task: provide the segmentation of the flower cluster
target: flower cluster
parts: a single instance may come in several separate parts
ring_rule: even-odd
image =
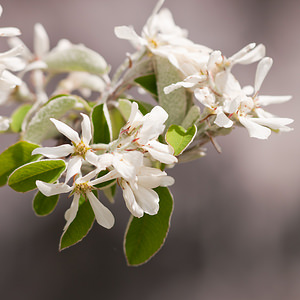
[[[97,189],[96,185],[116,179],[122,189],[126,205],[133,216],[141,218],[145,213],[152,215],[157,214],[159,207],[159,197],[153,189],[159,186],[169,186],[174,183],[174,179],[161,170],[151,167],[154,160],[167,164],[173,164],[177,162],[177,158],[172,155],[172,148],[168,145],[160,143],[157,139],[163,132],[165,128],[163,124],[169,115],[159,106],[154,107],[151,112],[143,116],[139,110],[137,103],[133,102],[131,106],[131,113],[127,123],[122,127],[118,139],[107,145],[104,153],[97,155],[94,149],[98,145],[90,145],[92,134],[90,119],[87,115],[81,113],[83,120],[81,124],[82,134],[81,139],[77,132],[62,122],[55,119],[51,119],[57,130],[69,139],[73,144],[66,144],[55,147],[45,147],[33,149],[32,155],[40,154],[49,158],[56,158],[67,157],[67,165],[64,182],[53,184],[40,181],[36,182],[38,189],[47,196],[70,192],[74,195],[72,205],[65,215],[67,222],[64,230],[66,230],[76,216],[78,208],[80,195],[88,198],[95,214],[97,222],[105,228],[111,228],[114,223],[114,218],[110,211],[98,201],[92,190]],[[83,176],[82,167],[83,163],[94,169]],[[100,176],[103,170],[107,171],[106,175]],[[72,186],[67,184],[73,178]]]
[[[289,101],[291,96],[260,96],[261,86],[272,65],[272,59],[266,56],[265,45],[251,43],[227,59],[220,51],[195,43],[188,38],[187,31],[176,25],[170,11],[162,6],[165,0],[159,0],[139,35],[131,26],[115,26],[115,33],[118,38],[130,41],[136,50],[133,54],[129,54],[113,75],[109,75],[110,67],[101,55],[81,44],[76,45],[65,39],[60,40],[55,48],[50,49],[49,37],[41,24],[34,25],[33,50],[29,49],[18,36],[21,32],[16,28],[0,28],[0,36],[8,37],[9,51],[0,54],[0,105],[14,100],[19,106],[10,117],[0,116],[0,132],[19,133],[19,141],[0,154],[0,185],[7,184],[19,193],[39,189],[33,201],[33,208],[38,215],[46,215],[52,212],[57,202],[59,194],[67,193],[74,198],[65,215],[66,222],[60,244],[60,249],[64,249],[78,242],[88,233],[95,219],[103,227],[110,228],[115,224],[114,214],[100,202],[98,193],[101,189],[108,200],[113,201],[116,187],[120,186],[127,207],[131,215],[125,238],[124,247],[129,264],[143,263],[153,256],[163,244],[169,228],[173,205],[173,198],[167,187],[175,182],[164,170],[178,163],[194,160],[205,155],[204,144],[211,142],[220,151],[214,137],[229,134],[234,126],[244,126],[252,138],[267,139],[272,132],[287,132],[293,130],[288,126],[293,119],[277,117],[263,109],[266,105]],[[242,87],[232,70],[236,64],[247,65],[257,63],[254,85]],[[134,86],[150,96],[154,105],[133,97],[131,91]],[[43,143],[50,138],[56,142],[55,147],[42,147]],[[151,240],[151,249],[142,253],[149,245]]]

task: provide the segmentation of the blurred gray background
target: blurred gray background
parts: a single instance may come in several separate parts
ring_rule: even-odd
[[[164,247],[148,264],[137,268],[127,267],[123,255],[122,244],[124,232],[129,215],[121,197],[110,207],[117,220],[115,227],[108,231],[96,225],[83,242],[61,253],[58,252],[58,244],[64,223],[63,215],[71,200],[61,200],[55,212],[45,218],[36,217],[31,207],[32,194],[19,194],[6,187],[0,189],[0,299],[139,299],[272,300],[300,300],[300,194],[299,175],[300,171],[299,148],[299,115],[300,19],[300,2],[291,0],[284,1],[278,0],[167,0],[165,4],[173,13],[175,22],[182,27],[188,29],[190,38],[196,42],[222,51],[228,57],[250,42],[265,43],[268,55],[274,59],[274,64],[263,85],[262,94],[280,95],[293,94],[293,100],[286,104],[270,107],[270,111],[282,117],[290,117],[295,119],[293,132],[279,135],[274,134],[266,141],[251,139],[245,129],[235,129],[231,135],[217,140],[222,146],[223,154],[218,154],[209,144],[207,156],[195,162],[180,165],[168,172],[176,178],[176,183],[171,189],[175,197],[175,208],[170,232]],[[33,27],[36,22],[42,22],[50,36],[52,48],[60,38],[66,38],[75,43],[82,43],[102,54],[112,67],[112,72],[123,61],[126,51],[133,51],[128,42],[116,39],[113,32],[114,26],[132,24],[139,33],[157,0],[109,0],[1,0],[5,12],[0,20],[0,26],[16,26],[22,30],[22,38],[31,48]],[[255,67],[236,67],[242,84],[253,84]],[[1,135],[0,151],[2,151],[16,140],[14,136]],[[8,113],[12,108],[1,108],[1,114]],[[1,38],[1,48],[5,48],[6,40]]]

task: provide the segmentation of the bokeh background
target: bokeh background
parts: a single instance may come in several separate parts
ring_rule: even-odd
[[[108,231],[96,225],[83,242],[61,253],[58,252],[58,244],[64,223],[63,214],[70,204],[68,199],[61,201],[54,213],[45,218],[36,217],[31,209],[32,194],[19,194],[6,187],[0,189],[0,299],[7,299],[139,299],[272,300],[300,300],[300,186],[299,133],[298,129],[300,88],[299,84],[300,50],[300,0],[167,0],[165,4],[172,11],[176,23],[189,31],[189,36],[193,41],[222,51],[228,57],[250,42],[265,43],[268,55],[274,59],[274,64],[263,85],[262,94],[280,95],[291,94],[294,100],[270,109],[274,114],[295,119],[293,132],[279,135],[274,134],[266,141],[250,139],[245,129],[237,129],[229,136],[218,139],[224,153],[219,154],[209,144],[206,157],[195,162],[180,165],[168,172],[176,178],[176,183],[171,189],[175,197],[175,209],[172,220],[172,225],[165,246],[148,264],[137,268],[127,267],[123,255],[122,244],[123,236],[129,215],[121,198],[111,208],[117,220],[115,227]],[[51,47],[55,46],[59,39],[66,38],[75,43],[82,43],[100,53],[112,65],[112,72],[122,62],[127,51],[133,51],[128,42],[116,39],[113,32],[114,26],[132,24],[139,33],[157,0],[109,0],[1,0],[5,12],[0,20],[0,26],[16,26],[22,30],[22,38],[31,48],[33,25],[40,21],[45,27],[51,39]],[[255,67],[236,67],[242,84],[253,84]],[[0,135],[0,150],[2,151],[16,140],[14,136]],[[10,112],[14,107],[0,107],[1,115]],[[1,49],[6,47],[5,39],[1,39]]]

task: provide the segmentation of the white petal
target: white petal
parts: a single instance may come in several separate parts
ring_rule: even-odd
[[[262,95],[258,96],[258,102],[260,106],[266,106],[272,104],[278,104],[283,103],[288,101],[293,97],[291,96],[273,96]]]
[[[139,218],[143,216],[144,212],[141,208],[137,203],[133,192],[131,188],[128,184],[127,182],[123,181],[122,184],[123,191],[123,195],[125,202],[126,205],[128,209],[131,213],[134,216]]]
[[[164,186],[164,187],[173,185],[175,181],[173,177],[165,175],[157,176],[146,176],[140,175],[142,176],[138,176],[138,185],[140,185],[146,188],[155,188],[159,186]]]
[[[220,127],[228,128],[232,127],[233,123],[233,121],[228,118],[223,112],[219,112],[221,113],[218,113],[216,118],[214,122],[214,123]]]
[[[255,62],[263,58],[265,55],[266,49],[265,51],[265,46],[261,44],[259,44],[259,45],[240,58],[235,60],[235,63],[244,64],[250,64]]]
[[[68,156],[70,154],[74,152],[74,147],[71,145],[66,144],[55,147],[45,147],[37,148],[32,151],[32,155],[39,154],[40,154],[49,158],[56,158]]]
[[[57,130],[71,140],[71,141],[76,143],[77,144],[81,142],[81,141],[77,132],[75,131],[70,127],[64,123],[60,121],[53,118],[50,118],[50,119],[55,126],[56,126]]]
[[[54,195],[70,192],[73,188],[69,186],[64,183],[53,184],[44,182],[38,180],[37,179],[36,184],[41,193],[48,197]]]
[[[140,131],[139,138],[139,143],[144,144],[148,142],[149,140],[158,138],[159,135],[164,132],[165,127],[164,123],[168,118],[168,114],[163,108],[159,106],[155,106],[151,111],[151,112],[145,115],[142,120],[143,124],[143,125]]]
[[[260,139],[267,139],[271,133],[271,130],[268,128],[260,125],[254,122],[252,122],[251,118],[241,117],[240,116],[239,120],[241,124],[245,126],[246,130],[247,129],[250,136],[250,137],[254,137]]]
[[[35,53],[39,59],[43,58],[48,52],[50,47],[49,44],[49,38],[44,28],[41,24],[37,23],[34,27],[34,49]]]
[[[137,189],[133,187],[133,191],[135,196],[136,201],[143,211],[150,215],[156,215],[159,209],[159,197],[155,191],[151,189],[146,188],[142,186],[138,185]]]
[[[152,157],[157,160],[163,163],[168,164],[172,164],[177,162],[178,161],[176,157],[172,154],[173,152],[170,146],[160,143],[157,141],[150,141],[148,144],[143,147],[143,149],[147,150]]]
[[[194,82],[181,81],[183,82],[178,82],[175,84],[171,84],[171,85],[164,88],[164,93],[167,94],[171,93],[173,91],[182,87],[185,88],[192,88],[198,84]]]
[[[262,59],[258,64],[255,77],[255,84],[254,86],[255,92],[258,92],[261,86],[261,85],[270,69],[273,63],[273,61],[271,58],[267,57],[266,57]]]
[[[21,34],[21,32],[18,28],[12,27],[6,27],[4,28],[0,28],[0,36],[3,37],[12,37],[17,36]]]
[[[85,160],[89,162],[91,164],[95,166],[98,166],[99,164],[99,156],[95,154],[95,153],[90,150],[88,150],[85,155]]]
[[[67,170],[65,182],[67,183],[70,179],[72,177],[77,174],[81,174],[82,158],[81,156],[73,156],[69,161],[67,165]]]
[[[140,37],[138,36],[133,28],[128,26],[116,26],[114,29],[115,34],[118,38],[123,39],[129,40],[134,43],[132,44],[139,45],[145,45],[145,41]]]
[[[104,182],[114,179],[119,178],[120,176],[120,174],[115,170],[113,170],[103,176],[100,177],[94,180],[90,181],[90,184],[93,185],[93,186],[98,184]]]
[[[115,222],[114,217],[110,211],[102,204],[92,192],[86,192],[86,194],[88,198],[95,215],[96,220],[98,224],[108,229],[112,228]]]
[[[280,118],[274,117],[272,118],[253,118],[252,121],[260,125],[269,127],[270,128],[275,130],[278,129],[288,129],[286,130],[290,129],[290,130],[292,129],[285,126],[293,122],[293,119],[287,118]]]
[[[81,124],[82,130],[82,139],[84,143],[84,144],[89,145],[90,142],[92,138],[91,122],[89,117],[86,115],[82,113],[81,112],[81,116],[83,117],[83,120]]]
[[[240,50],[229,58],[228,59],[228,60],[234,62],[232,63],[237,63],[239,59],[243,58],[247,53],[253,49],[256,45],[255,43],[251,43],[249,44]]]
[[[73,199],[73,200],[70,207],[65,213],[64,217],[67,222],[65,225],[63,230],[66,231],[70,224],[72,223],[76,216],[78,211],[79,200],[80,198],[80,194],[76,193],[75,192]]]

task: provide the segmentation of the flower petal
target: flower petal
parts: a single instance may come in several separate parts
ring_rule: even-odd
[[[288,95],[284,96],[275,96],[259,95],[258,98],[258,102],[260,106],[266,106],[272,104],[280,104],[288,101],[293,97]]]
[[[114,217],[110,211],[102,204],[92,192],[87,191],[86,194],[88,198],[95,215],[96,220],[98,224],[108,229],[111,229],[109,228],[113,227],[115,221]]]
[[[123,180],[122,183],[123,192],[123,196],[125,201],[125,203],[128,209],[132,215],[139,218],[143,216],[144,212],[137,202],[136,202],[134,194],[131,188],[126,181]]]
[[[68,156],[70,154],[74,152],[74,146],[66,144],[62,145],[54,147],[45,147],[37,148],[32,151],[32,155],[39,154],[40,154],[49,158],[56,158]]]
[[[214,123],[220,127],[228,128],[232,127],[233,123],[233,121],[228,118],[223,112],[219,112],[217,115],[216,119],[215,119]]]
[[[77,132],[70,127],[64,123],[60,121],[53,118],[50,118],[50,119],[55,126],[56,126],[57,130],[71,140],[71,141],[76,143],[77,144],[81,142],[81,141]]]
[[[178,160],[177,159],[172,153],[173,153],[172,149],[167,145],[166,145],[154,140],[148,142],[148,144],[144,146],[143,145],[143,149],[147,150],[152,157],[157,160],[161,162],[166,164],[170,164],[177,163]]]
[[[85,145],[89,145],[90,142],[92,138],[92,134],[90,118],[86,115],[82,113],[81,114],[82,118],[83,117],[82,123],[81,121],[82,133],[82,139]]]
[[[254,88],[256,93],[258,92],[262,84],[273,63],[273,61],[270,57],[266,57],[262,59],[258,64],[255,77],[255,83]]]
[[[158,213],[159,207],[159,197],[157,193],[153,190],[148,188],[146,188],[138,184],[137,188],[133,187],[132,188],[136,201],[140,207],[141,207],[144,212],[150,215],[154,215]]]
[[[73,156],[69,161],[67,165],[67,170],[65,182],[67,183],[70,179],[72,177],[77,174],[81,174],[82,158],[81,156]]]
[[[34,27],[34,51],[38,59],[42,59],[48,52],[50,48],[50,45],[49,38],[46,31],[43,26],[39,23],[36,23]]]
[[[73,188],[64,183],[58,183],[56,184],[48,183],[37,180],[36,183],[37,187],[40,191],[42,193],[46,196],[48,197],[54,195],[70,192]]]
[[[72,223],[76,216],[78,211],[78,207],[79,203],[80,195],[79,193],[75,193],[73,199],[73,200],[70,207],[65,213],[64,217],[67,222],[65,225],[63,230],[66,231],[70,224]]]
[[[270,136],[271,132],[272,131],[268,128],[260,125],[254,122],[253,122],[252,118],[243,117],[239,117],[239,120],[242,125],[247,129],[250,136],[250,137],[254,137],[260,139],[266,139]]]

